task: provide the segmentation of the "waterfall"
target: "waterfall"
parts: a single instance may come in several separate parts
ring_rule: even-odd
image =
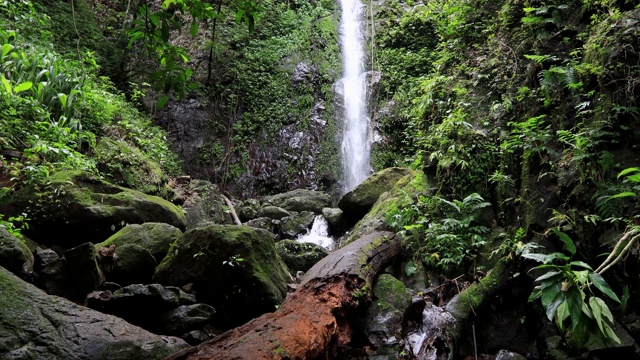
[[[343,172],[343,192],[345,193],[352,190],[370,175],[370,159],[369,122],[366,112],[366,80],[364,72],[364,43],[365,39],[362,22],[363,6],[360,0],[341,0],[342,10],[342,16],[340,34],[340,39],[343,57],[344,73],[341,80],[342,84],[344,115],[344,123],[343,136],[341,148]]]
[[[308,233],[297,238],[296,241],[303,243],[313,243],[321,246],[331,251],[333,250],[334,244],[334,239],[328,236],[329,230],[327,221],[323,215],[317,215],[314,219],[312,226]]]

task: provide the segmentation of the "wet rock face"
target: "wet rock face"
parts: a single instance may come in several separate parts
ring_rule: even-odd
[[[2,291],[0,298],[0,351],[2,359],[25,359],[114,360],[161,359],[187,346],[183,340],[172,337],[155,335],[114,316],[101,313],[73,303],[62,298],[47,295],[32,285],[24,282],[0,266],[0,287]]]
[[[235,165],[246,171],[242,174],[235,175],[226,185],[225,189],[237,196],[243,198],[254,197],[259,194],[271,194],[298,188],[307,188],[315,190],[321,187],[329,188],[338,181],[338,172],[327,164],[326,157],[338,161],[337,143],[334,138],[326,140],[329,124],[325,102],[314,95],[314,104],[309,113],[284,119],[279,131],[272,133],[264,132],[256,135],[254,142],[243,146],[248,146],[248,159],[239,157],[232,147],[229,152],[221,144],[227,135],[209,119],[217,117],[213,106],[205,105],[197,99],[188,99],[181,101],[170,101],[156,117],[156,121],[169,132],[169,140],[183,162],[183,170],[195,178],[206,179],[215,182],[228,176],[223,169],[222,162]],[[313,86],[317,79],[313,67],[302,61],[295,68],[292,77],[292,86]],[[326,147],[334,147],[327,151]]]

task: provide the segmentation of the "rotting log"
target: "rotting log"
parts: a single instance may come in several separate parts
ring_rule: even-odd
[[[401,249],[399,239],[391,232],[377,232],[365,236],[334,252],[320,261],[307,272],[297,290],[288,296],[276,312],[265,314],[245,324],[197,346],[172,355],[165,360],[246,359],[322,359],[333,358],[351,341],[352,331],[352,315],[357,307],[369,301],[371,285],[376,276],[393,258],[399,254]]]

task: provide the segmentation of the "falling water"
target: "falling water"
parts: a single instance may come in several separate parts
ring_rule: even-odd
[[[340,38],[343,56],[344,72],[341,82],[343,86],[344,126],[343,138],[341,147],[344,183],[344,193],[350,191],[362,182],[370,173],[370,146],[368,138],[369,128],[369,119],[366,113],[366,86],[364,70],[364,36],[362,20],[363,6],[360,0],[341,0],[342,10],[342,21]]]
[[[333,250],[334,246],[334,239],[329,236],[328,222],[323,215],[317,215],[315,218],[311,228],[308,233],[297,238],[296,241],[303,243],[313,243],[321,246],[331,251]]]

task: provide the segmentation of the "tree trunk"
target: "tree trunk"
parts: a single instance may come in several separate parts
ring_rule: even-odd
[[[321,359],[334,358],[351,340],[353,315],[357,307],[370,300],[370,290],[375,277],[401,250],[399,239],[391,232],[380,232],[365,236],[324,258],[309,270],[296,291],[288,296],[276,312],[266,314],[200,345],[175,354],[165,360],[244,359]]]

